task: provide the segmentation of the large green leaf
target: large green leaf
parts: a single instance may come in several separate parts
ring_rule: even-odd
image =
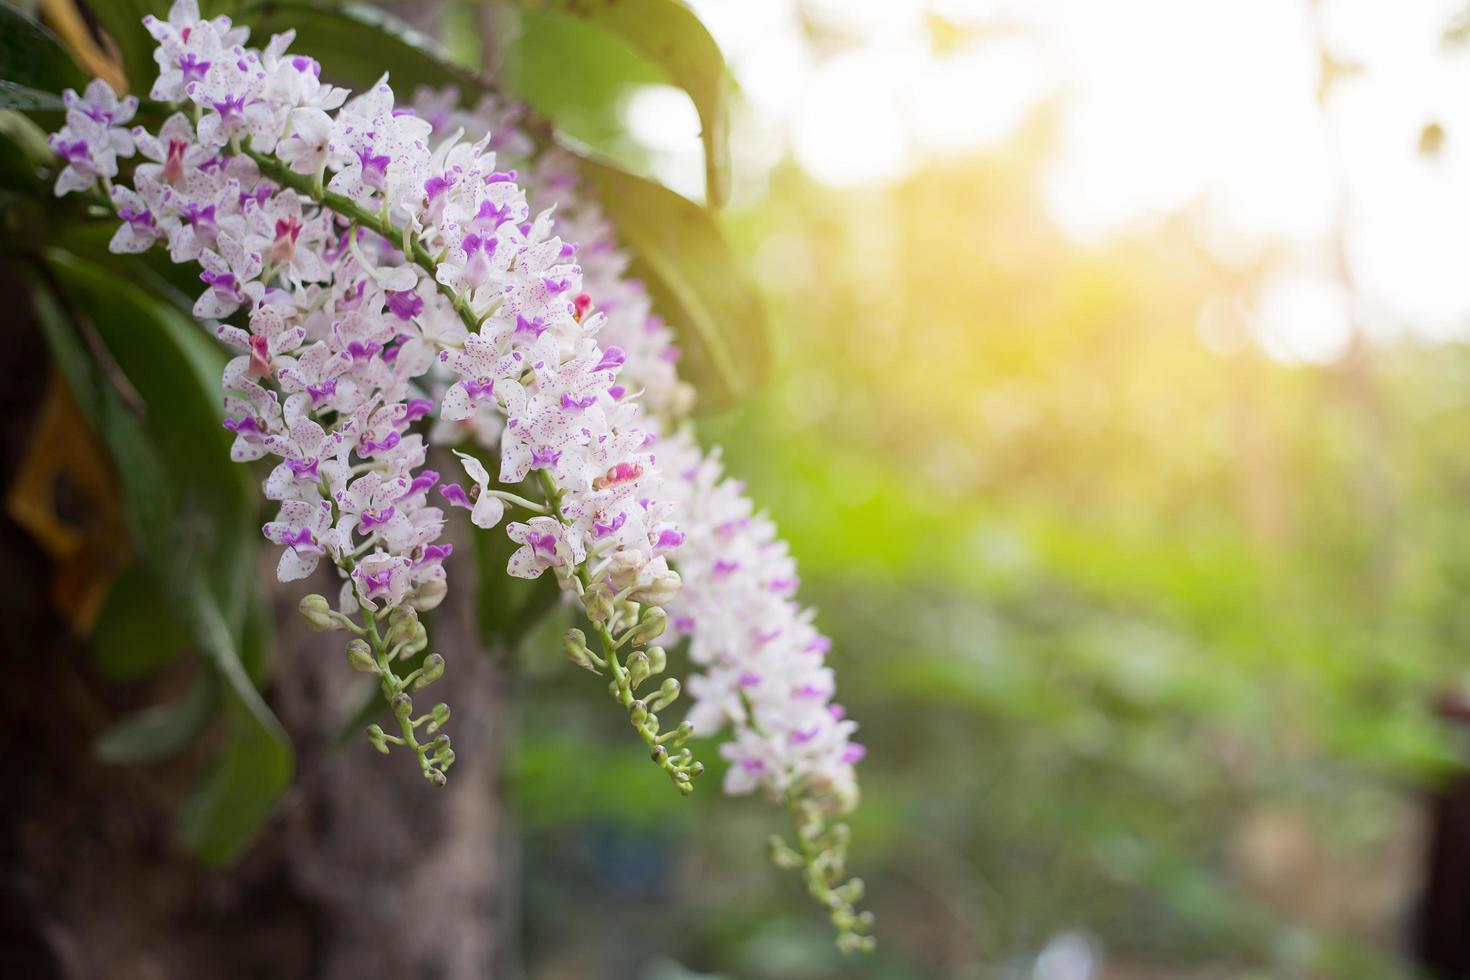
[[[513,650],[556,602],[560,593],[553,576],[545,576],[532,580],[510,577],[506,570],[509,559],[517,546],[500,527],[491,530],[473,534],[477,584],[476,607],[477,630],[486,650],[504,653]],[[528,485],[516,490],[533,496],[528,480]]]
[[[238,23],[250,26],[257,41],[263,42],[268,35],[295,29],[297,38],[293,48],[320,60],[326,77],[364,87],[388,72],[396,92],[405,100],[420,86],[439,87],[456,84],[467,97],[479,96],[485,88],[475,76],[454,65],[440,46],[416,29],[369,5],[357,3],[328,5],[293,2],[271,2],[241,7],[234,16]]]
[[[681,374],[698,388],[702,412],[723,408],[761,386],[770,371],[770,353],[765,313],[756,284],[732,251],[710,212],[660,185],[593,160],[582,161],[584,177],[596,191],[623,244],[633,252],[632,273],[646,281],[656,309],[677,332],[683,355]]]
[[[51,32],[9,4],[0,4],[0,80],[7,84],[0,91],[0,108],[60,108],[59,94],[66,88],[82,89],[87,79]],[[57,100],[54,105],[22,105],[11,102],[29,91],[31,98],[49,95]]]
[[[170,757],[187,747],[205,730],[214,717],[218,707],[219,684],[213,671],[199,670],[183,698],[176,702],[152,707],[124,717],[115,722],[93,742],[95,755],[104,762],[131,765],[151,763]]]
[[[221,428],[217,387],[222,355],[197,324],[134,284],[63,251],[47,251],[46,266],[96,348],[90,351],[67,321],[56,295],[38,289],[36,304],[55,357],[83,410],[110,451],[122,481],[124,501],[136,545],[161,587],[172,609],[221,683],[225,707],[223,747],[180,818],[185,839],[208,861],[228,860],[248,843],[290,781],[293,757],[284,731],[257,692],[269,639],[252,598],[257,541],[255,493],[243,468],[229,462],[227,437]]]
[[[91,637],[92,655],[100,670],[111,680],[126,681],[147,676],[169,663],[189,647],[190,636],[178,621],[153,575],[143,563],[133,562],[119,576],[112,585]]]
[[[711,206],[719,207],[728,198],[729,178],[728,96],[731,82],[719,47],[699,19],[681,0],[514,0],[519,7],[547,11],[576,18],[610,34],[667,73],[672,83],[689,94],[700,117],[706,168],[706,198]]]
[[[148,96],[159,69],[152,57],[156,44],[143,25],[143,18],[150,14],[162,18],[167,16],[170,0],[88,0],[87,8],[117,45],[130,90],[141,98]],[[208,3],[202,5],[206,14],[213,13]]]
[[[64,103],[61,96],[47,91],[43,91],[0,78],[0,109],[20,110],[30,112],[60,112],[64,110]]]

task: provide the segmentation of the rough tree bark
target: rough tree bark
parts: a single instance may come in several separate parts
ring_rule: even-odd
[[[295,613],[296,590],[279,595],[277,656],[267,698],[291,736],[298,760],[294,783],[264,832],[232,868],[205,868],[180,845],[174,829],[176,809],[210,755],[207,743],[159,766],[121,768],[96,761],[89,743],[118,715],[178,695],[197,666],[190,657],[146,681],[121,686],[101,678],[51,607],[47,593],[53,570],[44,554],[8,516],[0,518],[3,683],[0,694],[0,974],[8,978],[167,980],[174,978],[471,978],[511,976],[514,954],[504,935],[515,888],[503,886],[498,853],[498,731],[506,677],[475,643],[468,589],[454,590],[433,624],[434,646],[450,663],[435,691],[456,711],[449,727],[459,755],[447,789],[426,786],[410,757],[382,757],[361,737],[333,746],[352,688],[366,679],[349,671],[342,655],[343,634],[310,634]],[[11,486],[45,380],[45,348],[33,325],[18,317],[7,338],[10,356],[0,386],[0,488]],[[472,569],[451,569],[451,576],[468,583]]]

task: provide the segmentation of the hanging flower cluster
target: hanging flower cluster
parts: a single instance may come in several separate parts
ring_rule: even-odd
[[[727,792],[762,789],[792,809],[798,845],[773,844],[777,862],[801,869],[812,894],[829,908],[847,948],[870,946],[870,918],[854,909],[862,883],[842,880],[846,828],[826,821],[856,802],[853,766],[862,753],[837,705],[823,639],[795,600],[795,567],[772,526],[721,472],[717,455],[702,456],[682,421],[694,397],[677,373],[673,334],[657,317],[595,202],[578,192],[574,160],[553,151],[540,154],[517,125],[518,110],[488,102],[475,113],[459,112],[455,93],[422,95],[416,110],[399,105],[385,78],[358,96],[321,81],[318,62],[290,51],[290,31],[257,50],[228,18],[201,19],[194,0],[177,0],[166,21],[146,18],[160,72],[150,97],[173,112],[154,130],[128,127],[139,106],[99,82],[66,97],[66,124],[51,140],[64,163],[55,191],[86,194],[117,214],[114,252],[166,247],[172,260],[201,267],[196,313],[237,353],[221,379],[236,461],[276,460],[263,489],[280,510],[263,535],[281,548],[277,577],[297,581],[327,564],[341,580],[335,601],[308,594],[300,609],[314,628],[349,631],[346,655],[353,668],[378,676],[399,730],[368,729],[377,748],[408,747],[429,781],[442,786],[453,758],[444,703],[418,715],[411,696],[444,674],[417,614],[437,606],[445,594],[444,506],[464,509],[479,529],[503,528],[516,547],[506,571],[524,579],[550,572],[585,613],[597,643],[575,628],[563,638],[569,660],[602,674],[655,761],[686,794],[703,768],[684,744],[697,726],[733,726]],[[672,625],[674,637],[690,637],[696,702],[688,720],[665,732],[657,716],[680,696],[679,681],[666,677],[651,695],[637,689],[668,666],[666,652],[652,643]],[[429,443],[463,444],[466,436],[497,455],[496,476],[478,456],[459,452],[468,487],[425,468]]]
[[[832,700],[836,684],[824,657],[832,645],[812,624],[814,613],[795,602],[798,580],[795,564],[769,517],[757,512],[739,481],[724,477],[718,449],[703,454],[684,420],[693,405],[693,389],[679,378],[673,331],[655,314],[643,284],[628,275],[629,259],[593,195],[581,194],[575,157],[554,149],[540,153],[518,126],[524,112],[514,105],[487,96],[471,111],[461,110],[457,90],[419,91],[413,108],[441,134],[493,135],[503,161],[515,161],[533,201],[556,205],[554,230],[583,244],[579,256],[587,289],[605,320],[600,334],[626,352],[618,383],[636,393],[652,415],[648,425],[665,432],[658,444],[682,534],[669,555],[683,582],[678,596],[666,606],[674,639],[688,637],[690,658],[704,669],[687,683],[693,703],[686,720],[697,733],[710,734],[729,726],[734,734],[720,751],[730,762],[724,788],[733,795],[758,789],[791,807],[798,824],[798,851],[777,844],[777,862],[805,868],[810,888],[833,912],[847,946],[866,947],[869,920],[851,907],[861,893],[861,882],[841,883],[844,827],[826,827],[827,815],[848,811],[858,799],[854,768],[866,750],[849,738],[857,727]],[[473,437],[493,447],[497,433],[479,424],[447,437]]]
[[[437,654],[398,676],[428,643],[416,612],[436,606],[445,593],[443,512],[430,498],[464,509],[481,529],[500,524],[508,505],[526,512],[504,530],[517,545],[508,573],[534,579],[549,569],[584,606],[602,644],[584,663],[613,674],[612,689],[658,763],[685,793],[702,768],[682,744],[689,731],[660,732],[655,711],[678,696],[678,682],[666,680],[651,704],[633,693],[663,652],[643,651],[668,621],[661,607],[680,587],[664,555],[681,541],[637,403],[614,381],[627,355],[596,340],[603,321],[583,292],[576,246],[554,235],[550,210],[532,215],[514,172],[499,169],[488,141],[432,140],[430,123],[399,107],[385,79],[357,97],[321,81],[318,62],[289,52],[290,32],[257,51],[227,18],[201,19],[194,0],[178,0],[166,21],[146,18],[160,72],[150,97],[178,109],[154,132],[124,128],[136,108],[96,81],[81,98],[69,94],[67,124],[52,140],[67,162],[57,193],[102,189],[121,221],[111,248],[130,253],[162,242],[175,262],[198,262],[204,287],[193,310],[239,351],[222,378],[235,460],[280,459],[264,486],[281,511],[263,533],[283,550],[277,573],[283,582],[303,578],[327,560],[343,579],[335,608],[319,595],[303,599],[303,611],[315,627],[350,629],[349,661],[378,677],[400,723],[400,735],[368,730],[377,747],[410,746],[429,781],[442,784],[454,753],[439,730],[449,712],[443,704],[416,718],[410,694],[443,673]],[[462,456],[470,489],[425,470],[427,415],[452,425],[488,412],[499,417],[499,484],[531,483],[536,500],[494,487],[482,461]],[[438,400],[427,397],[431,368],[453,381]],[[119,160],[137,153],[130,186],[116,181]]]

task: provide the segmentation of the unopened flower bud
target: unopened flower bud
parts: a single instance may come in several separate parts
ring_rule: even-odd
[[[435,765],[442,770],[446,770],[452,766],[456,758],[455,752],[451,749],[447,748],[440,752],[436,753],[433,760]]]
[[[630,720],[635,727],[642,727],[648,718],[648,712],[646,703],[640,700],[635,700],[629,708],[630,714]]]
[[[442,656],[436,653],[428,656],[425,660],[420,675],[413,681],[412,690],[420,690],[442,677],[445,667],[445,662]]]
[[[651,606],[645,609],[636,628],[631,632],[631,641],[636,647],[649,643],[663,633],[667,624],[667,615],[661,607]]]
[[[643,651],[636,651],[628,656],[626,663],[631,687],[635,690],[650,676],[650,662],[648,656]]]
[[[642,552],[632,549],[622,549],[615,553],[609,561],[606,574],[616,588],[620,590],[628,587],[635,582],[647,561],[647,557]]]
[[[395,717],[402,719],[408,718],[412,715],[413,709],[412,699],[407,694],[399,694],[393,698],[391,705]]]
[[[781,868],[789,870],[801,867],[803,863],[801,856],[783,839],[778,835],[772,834],[768,840],[768,853],[772,862]]]
[[[310,628],[315,631],[335,631],[343,628],[340,618],[334,613],[325,597],[319,594],[308,594],[301,599],[298,608]]]
[[[348,661],[354,670],[366,673],[374,673],[378,672],[378,667],[372,655],[371,649],[366,641],[360,638],[355,638],[347,644],[345,652]]]
[[[655,605],[665,605],[677,597],[682,584],[679,574],[672,569],[657,576],[648,584],[629,593],[629,597],[637,602]]]
[[[414,637],[418,619],[416,611],[412,607],[400,606],[392,610],[388,618],[388,627],[384,640],[390,648],[410,642]]]
[[[447,785],[447,778],[443,772],[436,768],[429,768],[425,774],[427,780],[434,786],[441,788]]]
[[[611,597],[604,591],[600,589],[591,594],[585,605],[587,617],[594,623],[602,623],[607,621],[612,617],[614,609]]]
[[[600,673],[587,646],[585,634],[579,629],[574,628],[567,631],[563,636],[563,650],[567,659],[572,663],[594,673]]]
[[[675,678],[670,677],[665,679],[661,686],[658,694],[652,701],[651,706],[656,710],[662,710],[676,701],[681,692],[680,682]]]
[[[376,749],[383,754],[389,754],[389,747],[386,741],[385,734],[382,728],[378,724],[373,724],[367,728],[366,733],[369,740]]]
[[[420,611],[429,611],[438,607],[443,601],[447,593],[447,583],[442,579],[435,578],[422,583],[409,600],[411,606]]]
[[[448,705],[444,703],[440,703],[435,705],[431,711],[431,720],[428,724],[427,731],[430,735],[436,732],[449,720],[450,714],[450,710]]]
[[[649,662],[651,675],[656,675],[660,674],[667,668],[667,655],[665,649],[660,646],[651,646],[645,651]]]

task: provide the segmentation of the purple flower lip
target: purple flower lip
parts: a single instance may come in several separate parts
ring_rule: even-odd
[[[214,289],[233,295],[238,295],[236,288],[236,280],[233,274],[226,272],[218,274],[205,269],[200,272],[200,279]]]
[[[656,550],[672,550],[682,546],[685,540],[685,534],[681,531],[669,529],[661,531],[654,545]]]
[[[596,401],[596,395],[590,395],[576,400],[569,395],[564,393],[561,398],[561,405],[564,409],[571,410],[584,410],[592,406]]]
[[[675,629],[681,633],[687,634],[692,632],[696,626],[696,622],[694,618],[686,615],[675,616],[672,622]]]
[[[422,556],[416,564],[420,566],[438,562],[452,555],[454,545],[447,543],[442,545],[428,545],[424,547]]]
[[[783,630],[778,628],[769,631],[756,633],[755,638],[757,644],[763,645],[777,638],[782,634]]]
[[[258,437],[263,434],[263,430],[258,420],[250,416],[246,416],[239,420],[226,418],[223,422],[223,427],[239,436],[243,436],[247,438]]]
[[[790,738],[791,743],[795,745],[805,744],[811,741],[819,734],[820,730],[819,726],[813,726],[809,728],[796,730],[791,733]]]
[[[486,184],[513,181],[517,179],[519,173],[515,170],[499,171],[494,172],[486,178]]]
[[[626,359],[625,353],[620,347],[610,346],[603,351],[602,357],[592,371],[614,370],[621,367]]]
[[[625,512],[619,514],[611,523],[603,523],[599,521],[594,521],[592,532],[592,537],[600,539],[614,533],[623,527],[626,522],[627,516]]]
[[[548,328],[542,317],[527,318],[521,314],[517,314],[516,321],[516,333],[526,333],[538,338]]]
[[[375,342],[364,342],[355,340],[348,344],[346,351],[352,361],[359,361],[372,358],[382,351],[382,345]]]
[[[821,635],[815,637],[804,646],[804,652],[818,654],[824,654],[830,651],[832,647],[832,643],[830,639]]]
[[[419,315],[424,307],[424,299],[411,289],[405,291],[389,291],[386,295],[386,304],[390,314],[403,321],[411,321],[413,317]]]
[[[156,232],[157,228],[156,222],[152,214],[148,209],[136,210],[130,207],[125,206],[118,209],[118,216],[135,229],[150,232]]]
[[[555,280],[548,278],[543,278],[542,283],[544,288],[550,293],[554,295],[559,294],[570,288],[570,281],[566,279]]]
[[[411,422],[426,416],[433,409],[434,403],[428,399],[418,398],[409,400],[404,406],[403,422]]]
[[[401,435],[396,431],[391,431],[382,441],[375,441],[365,438],[360,442],[360,451],[364,454],[373,454],[390,450],[399,445],[401,441]]]
[[[362,577],[362,583],[365,588],[365,592],[368,597],[391,591],[391,569],[376,573],[364,573]]]
[[[212,107],[219,113],[222,122],[228,126],[235,127],[243,124],[245,102],[244,95],[226,95],[224,101],[211,103]]]
[[[555,555],[556,541],[554,535],[549,532],[536,533],[534,532],[528,535],[526,543],[532,550],[533,554],[551,556]]]
[[[547,447],[532,448],[532,469],[546,469],[556,465],[561,456],[561,452]]]
[[[184,85],[196,81],[202,81],[211,66],[209,61],[200,61],[197,55],[192,52],[187,52],[178,59],[178,66],[182,73]]]
[[[739,677],[738,683],[741,688],[752,688],[760,685],[762,681],[761,676],[752,672],[744,672]]]
[[[309,528],[302,528],[293,534],[287,534],[280,543],[299,553],[310,553],[319,555],[324,553],[324,549],[320,546]]]
[[[713,571],[716,576],[726,576],[737,570],[740,566],[739,561],[732,561],[724,559],[717,559],[713,567]]]
[[[439,473],[429,470],[424,470],[414,477],[406,491],[396,499],[400,501],[420,493],[425,493],[437,484],[440,477]]]
[[[493,395],[494,384],[493,379],[467,379],[462,382],[462,387],[466,395],[472,402]]]
[[[742,769],[751,774],[758,774],[764,772],[766,768],[765,764],[762,760],[748,757],[740,760],[740,765]]]
[[[862,760],[867,753],[866,747],[858,743],[850,743],[841,754],[840,761],[845,764],[853,764]]]
[[[372,154],[372,147],[365,147],[355,152],[361,164],[361,178],[363,183],[379,191],[385,191],[387,186],[387,169],[391,162],[391,157],[379,154]]]
[[[319,386],[307,385],[306,389],[314,407],[336,394],[337,382],[334,378],[325,381]]]
[[[492,231],[510,219],[510,205],[495,206],[491,201],[483,201],[472,222],[476,228]]]
[[[316,77],[320,77],[320,64],[310,57],[298,55],[291,59],[292,66],[299,72],[304,74],[309,73]]]
[[[440,488],[440,495],[451,505],[467,508],[472,507],[471,501],[462,487],[457,484],[448,484]]]
[[[313,480],[318,479],[319,460],[314,458],[309,460],[295,459],[286,459],[285,464],[297,480],[309,478]]]
[[[393,520],[396,515],[396,509],[391,505],[375,511],[366,509],[361,512],[361,527],[365,530],[372,530],[383,526]]]

